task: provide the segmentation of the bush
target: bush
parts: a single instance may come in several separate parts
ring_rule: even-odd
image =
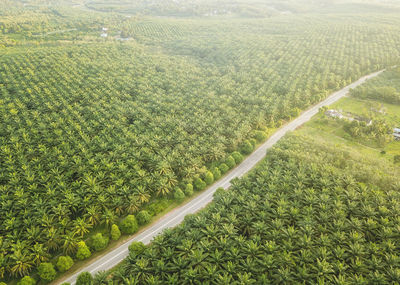
[[[118,226],[115,224],[113,224],[111,228],[111,233],[110,231],[111,239],[114,240],[118,240],[120,238],[121,234],[121,233]]]
[[[229,167],[224,163],[222,163],[219,167],[219,169],[222,175],[223,174],[224,174],[228,172],[229,171]]]
[[[64,272],[71,268],[74,263],[74,262],[70,256],[61,256],[58,258],[57,265],[56,263],[57,268],[60,272]]]
[[[139,224],[139,225],[143,225],[148,223],[151,219],[152,216],[151,215],[148,211],[144,210],[143,210],[139,212],[136,217]]]
[[[400,163],[400,155],[395,155],[394,158],[394,162],[395,164]]]
[[[242,162],[243,161],[243,157],[241,153],[237,151],[236,151],[234,152],[233,152],[231,156],[234,158],[236,164],[238,164]]]
[[[156,215],[161,212],[165,210],[168,206],[169,205],[168,200],[160,200],[156,202],[155,202],[150,205],[149,204],[148,210],[151,215]]]
[[[253,151],[255,147],[257,143],[257,142],[254,138],[250,139],[249,141],[253,147]]]
[[[98,233],[91,237],[92,242],[91,244],[93,248],[97,251],[99,251],[104,249],[107,247],[109,240],[108,238],[103,236],[102,233]]]
[[[68,282],[65,282],[60,285],[72,285]]]
[[[26,276],[22,278],[17,284],[18,285],[34,285],[36,284],[36,280],[30,277],[30,276]],[[0,285],[7,285],[6,283],[0,282]]]
[[[211,171],[213,175],[214,179],[214,181],[216,181],[221,177],[221,173],[219,169],[216,167],[214,167]]]
[[[185,195],[182,190],[178,187],[176,187],[174,194],[174,199],[178,201],[178,202],[182,202],[185,198]]]
[[[208,171],[205,176],[204,180],[207,185],[211,185],[214,181],[214,177],[212,173],[209,171]]]
[[[236,163],[233,157],[232,156],[227,156],[229,157],[225,160],[225,164],[230,168],[228,169],[231,169],[236,166]]]
[[[78,248],[76,255],[76,258],[79,260],[83,260],[90,257],[91,255],[90,249],[89,248],[84,241],[80,241],[77,246]]]
[[[121,231],[126,234],[131,234],[135,233],[138,229],[138,224],[136,219],[134,215],[129,215],[122,221],[121,226]]]
[[[206,188],[207,184],[200,178],[196,178],[194,182],[194,186],[196,190],[200,191]]]
[[[261,142],[265,140],[266,140],[267,136],[267,134],[265,132],[261,131],[255,131],[253,137],[255,138],[257,142]]]
[[[92,275],[88,272],[82,272],[82,273],[78,275],[76,283],[76,285],[92,285],[93,283],[93,279]]]
[[[141,242],[140,242],[135,241],[131,243],[128,248],[130,252],[136,254],[134,255],[138,255],[142,253],[146,248],[146,246]]]
[[[186,185],[185,191],[185,195],[189,197],[193,195],[193,185],[189,183],[189,184]]]
[[[240,151],[241,153],[246,155],[250,154],[253,150],[253,146],[247,139],[240,147]]]
[[[50,281],[54,280],[56,276],[56,272],[54,268],[53,264],[49,263],[41,263],[38,268],[38,273],[41,279],[42,279],[46,281]]]

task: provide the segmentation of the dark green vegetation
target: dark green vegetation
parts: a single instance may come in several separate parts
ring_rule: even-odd
[[[201,280],[201,284],[292,284],[296,283],[315,284],[394,284],[400,279],[399,239],[400,235],[399,224],[400,196],[399,169],[378,159],[370,159],[349,151],[336,148],[334,144],[322,143],[293,134],[268,153],[267,159],[245,178],[235,182],[230,191],[219,191],[211,205],[199,214],[187,217],[184,224],[157,237],[141,255],[131,254],[116,276],[125,276],[125,280],[115,276],[116,281],[125,283],[129,280],[138,284],[187,284]]]
[[[201,190],[234,166],[274,129],[329,93],[372,71],[396,64],[400,55],[400,17],[396,10],[381,6],[380,10],[362,5],[370,14],[349,14],[341,3],[321,15],[321,5],[306,7],[300,12],[299,7],[288,0],[275,9],[293,13],[264,13],[261,4],[252,3],[262,17],[253,19],[242,10],[232,13],[230,17],[166,18],[139,16],[126,17],[113,13],[97,13],[80,5],[73,7],[69,1],[53,1],[50,7],[46,1],[6,1],[0,3],[0,278],[14,279],[31,274],[38,280],[37,269],[41,264],[53,264],[54,269],[60,255],[81,260],[102,249],[118,234],[112,226],[117,224],[122,232],[131,233],[137,230],[137,223],[120,223],[127,215],[138,214],[137,221],[141,226],[169,206],[173,199],[181,201],[195,190]],[[44,279],[52,277],[53,273],[48,265],[42,273]],[[100,38],[102,27],[108,28],[108,38]],[[99,9],[100,2],[96,1],[90,5]],[[203,6],[215,5],[211,1]],[[163,15],[152,8],[156,15]]]

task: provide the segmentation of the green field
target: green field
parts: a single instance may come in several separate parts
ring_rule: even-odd
[[[309,136],[316,140],[323,142],[335,143],[339,149],[348,147],[365,155],[377,158],[382,158],[387,160],[392,163],[395,156],[400,154],[400,142],[393,139],[382,145],[370,137],[354,138],[344,130],[344,121],[331,118],[324,114],[318,114],[311,122],[301,127],[298,131],[301,135]],[[391,87],[397,89],[400,95],[400,85],[398,84],[400,77],[398,69],[385,72],[380,76],[368,82],[350,93],[350,96],[346,97],[331,105],[329,109],[339,110],[344,113],[350,113],[354,115],[375,120],[383,120],[392,129],[400,126],[400,104],[392,104],[383,102],[382,96],[371,99],[363,98],[358,98],[360,94],[368,92],[367,90],[383,87]]]

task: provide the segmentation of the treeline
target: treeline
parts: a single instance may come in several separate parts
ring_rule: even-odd
[[[363,99],[373,99],[381,101],[392,104],[400,104],[400,68],[394,68],[384,73],[382,76],[372,80],[366,84],[356,89],[351,91],[351,95]]]
[[[399,260],[398,256],[400,232],[398,227],[400,194],[399,171],[391,166],[350,152],[338,150],[335,146],[310,142],[309,138],[290,136],[270,151],[264,162],[246,178],[234,182],[230,190],[217,192],[213,203],[199,214],[188,216],[183,225],[159,235],[145,251],[138,253],[132,251],[120,269],[112,274],[114,284],[161,284],[165,283],[184,284],[281,284],[305,283],[314,284],[394,284],[400,279]],[[107,284],[102,281],[94,284]]]

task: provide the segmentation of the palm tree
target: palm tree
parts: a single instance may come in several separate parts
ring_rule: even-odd
[[[93,284],[96,285],[100,285],[107,284],[107,279],[109,275],[110,274],[106,271],[100,271],[96,273],[93,279]]]
[[[17,275],[21,276],[21,277],[26,275],[32,270],[33,264],[31,257],[21,250],[17,250],[12,254],[10,258],[11,260],[10,271],[13,276],[17,276]]]
[[[49,255],[46,251],[43,246],[43,244],[36,243],[31,250],[33,258],[33,263],[37,266],[39,266],[40,263],[45,262],[49,260]]]
[[[109,229],[115,222],[116,218],[115,214],[111,210],[107,209],[105,209],[105,211],[101,217],[101,223],[105,224]]]
[[[77,248],[77,245],[79,241],[80,240],[76,237],[74,232],[70,232],[67,234],[62,236],[63,243],[62,248],[64,253],[68,255],[73,255],[75,252]]]
[[[84,218],[77,218],[74,222],[73,220],[74,232],[74,233],[82,238],[87,232],[88,234],[90,227],[91,229],[91,224],[87,223]]]
[[[47,239],[46,244],[45,242],[47,248],[51,251],[55,251],[59,248],[61,241],[59,230],[54,227],[50,227],[47,231],[47,235],[46,236]]]
[[[141,185],[138,185],[136,189],[136,193],[139,201],[142,203],[147,203],[151,197],[149,193],[147,192],[145,187]]]
[[[93,226],[97,225],[99,223],[100,219],[100,215],[98,207],[95,205],[91,205],[87,208],[87,212],[85,216],[85,217],[89,223]]]

